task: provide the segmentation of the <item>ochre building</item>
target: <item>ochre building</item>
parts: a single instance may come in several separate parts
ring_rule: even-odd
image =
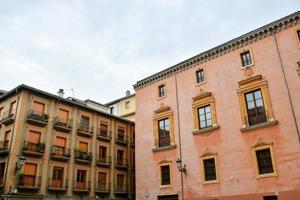
[[[299,136],[300,118],[300,12],[296,12],[202,53],[144,79],[136,83],[136,182],[137,200],[174,200],[179,199],[194,200],[300,200],[300,140]]]
[[[90,107],[86,103],[70,98],[66,99],[25,85],[20,85],[12,90],[4,93],[0,97],[0,135],[1,139],[0,146],[0,183],[3,194],[11,199],[17,198],[38,199],[133,199],[135,195],[134,174],[134,123],[130,121],[109,114]]]

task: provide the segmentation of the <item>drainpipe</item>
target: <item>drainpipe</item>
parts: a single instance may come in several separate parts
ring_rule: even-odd
[[[281,55],[279,50],[277,41],[275,33],[274,32],[273,36],[277,52],[280,62],[280,64],[284,80],[286,89],[287,91],[288,96],[290,105],[291,106],[292,114],[296,130],[298,138],[299,144],[300,142],[300,137],[299,128],[297,122],[297,120],[293,104],[291,97],[291,96],[289,88],[286,77],[286,74],[284,69],[282,60]]]
[[[5,191],[5,186],[7,177],[8,171],[7,171],[9,163],[11,156],[12,143],[14,136],[17,133],[14,133],[15,128],[16,124],[16,120],[18,108],[19,107],[20,93],[17,97],[17,104],[14,115],[15,120],[14,118],[14,124],[11,131],[12,137],[11,135],[11,140],[9,150],[9,155],[7,161],[7,163],[5,167],[6,168],[5,173],[6,171],[3,181],[3,188]],[[15,92],[17,95],[18,91],[19,93],[18,88],[16,88]],[[15,168],[12,169],[15,170]],[[12,192],[11,190],[10,192]],[[3,190],[2,191],[3,193]]]
[[[177,76],[175,73],[175,84],[176,98],[177,114],[178,124],[177,122],[178,126],[178,130],[179,146],[179,157],[182,162],[183,162],[182,160],[182,156],[181,141],[180,126],[180,122],[179,105],[178,95],[177,80]],[[183,177],[183,173],[181,170],[180,175],[181,173],[181,194],[182,200],[184,200],[184,194]]]

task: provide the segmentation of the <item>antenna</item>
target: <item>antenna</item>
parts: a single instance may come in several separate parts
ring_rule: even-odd
[[[74,91],[74,89],[72,88],[68,89],[65,90],[67,91],[71,91],[72,93],[73,98],[75,98]]]

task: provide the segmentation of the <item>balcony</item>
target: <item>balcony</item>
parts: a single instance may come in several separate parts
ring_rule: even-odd
[[[61,180],[50,178],[48,180],[48,190],[52,192],[62,192],[62,193],[67,191],[68,189],[68,180]]]
[[[51,155],[51,159],[61,161],[65,161],[65,162],[69,160],[70,158],[70,149],[68,148],[63,147],[54,145],[52,147]]]
[[[49,118],[48,114],[43,113],[33,110],[29,110],[29,112],[27,116],[27,121],[28,123],[36,125],[42,127],[46,126],[48,123],[48,118]]]
[[[81,164],[90,164],[92,161],[92,153],[80,151],[81,150],[74,150],[75,156],[75,162]]]
[[[19,190],[28,190],[35,191],[40,189],[41,185],[41,177],[39,177],[32,175],[20,174],[18,177],[18,181],[17,186]]]
[[[4,112],[1,120],[1,124],[8,125],[14,122],[15,118],[15,113],[13,112]]]
[[[126,136],[124,135],[116,134],[115,141],[116,144],[124,146],[127,146],[128,142],[128,140]]]
[[[114,189],[115,189],[114,193],[117,195],[127,195],[128,193],[128,188],[127,190],[128,186],[127,184],[116,184]]]
[[[109,168],[111,165],[111,156],[105,157],[104,158],[99,156],[98,155],[97,160],[96,162],[97,166],[101,167],[105,167]]]
[[[111,132],[110,131],[106,131],[102,130],[99,128],[97,130],[97,139],[101,141],[110,142],[112,138],[111,136]]]
[[[123,170],[127,170],[128,168],[128,163],[126,159],[121,159],[123,160],[116,158],[115,164],[115,168]]]
[[[0,141],[0,156],[4,156],[8,155],[9,151],[9,141]]]
[[[98,194],[102,195],[109,194],[111,190],[110,185],[112,184],[108,183],[109,184],[102,183],[98,183],[96,187],[95,188],[95,193]]]
[[[89,193],[91,189],[91,182],[79,182],[75,181],[73,185],[73,191],[79,193]]]
[[[79,123],[78,125],[77,134],[85,137],[89,137],[89,138],[93,136],[94,135],[93,131],[93,127],[91,127],[87,124],[85,124]]]
[[[72,131],[72,125],[73,121],[70,119],[66,121],[57,117],[54,117],[53,120],[54,124],[53,125],[55,130],[62,131],[68,133]]]
[[[42,157],[44,153],[45,149],[45,144],[43,143],[33,143],[28,141],[24,141],[24,146],[22,151],[23,155],[25,155],[35,157]]]

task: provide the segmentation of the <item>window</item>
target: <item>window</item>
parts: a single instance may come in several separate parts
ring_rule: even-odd
[[[79,144],[79,151],[84,152],[86,152],[87,154],[88,150],[88,143],[80,141]]]
[[[25,163],[24,168],[24,174],[21,179],[23,179],[18,181],[20,181],[22,185],[27,186],[35,186],[36,180],[37,168],[37,164],[31,163]]]
[[[124,175],[120,174],[117,174],[117,189],[116,187],[117,191],[123,191],[124,181]]]
[[[78,168],[77,172],[76,183],[76,188],[79,189],[85,189],[86,174],[86,170],[79,170]]]
[[[65,154],[66,146],[66,138],[61,137],[57,136],[56,135],[55,145],[53,149],[52,153],[56,155],[63,155]]]
[[[125,108],[128,109],[130,108],[130,101],[126,101],[125,104]]]
[[[98,191],[102,191],[106,189],[106,175],[107,177],[106,173],[100,172],[98,174]]]
[[[160,85],[159,88],[159,97],[162,97],[166,95],[166,91],[164,83],[163,85]]]
[[[204,172],[204,177],[205,181],[213,181],[217,179],[216,175],[215,160],[214,158],[209,158],[211,159],[205,159],[203,160]]]
[[[0,186],[3,186],[3,181],[5,169],[6,164],[7,163],[4,162],[0,163]]]
[[[241,116],[242,126],[241,131],[244,132],[253,130],[255,128],[271,126],[275,125],[279,122],[274,119],[268,87],[267,81],[263,79],[262,75],[256,75],[256,76],[245,79],[238,82],[239,88],[238,86],[237,92],[239,100]]]
[[[118,140],[125,140],[125,130],[122,128],[118,128],[117,137]]]
[[[103,146],[99,146],[99,161],[104,162],[106,162],[106,156],[107,148]]]
[[[63,167],[58,167],[54,166],[53,168],[52,181],[52,185],[50,185],[54,188],[61,188],[63,187],[63,183],[64,169]]]
[[[271,153],[269,148],[266,149],[256,150],[256,154],[258,169],[259,174],[265,174],[274,173],[273,165],[272,160]]]
[[[299,43],[300,41],[300,30],[297,30],[297,35]]]
[[[89,121],[90,121],[89,117],[81,115],[83,116],[81,116],[80,125],[80,130],[83,131],[89,131]]]
[[[107,136],[108,134],[108,125],[104,123],[100,123],[100,135],[103,136]]]
[[[196,71],[196,77],[197,83],[200,83],[205,82],[205,74],[203,69],[199,69],[201,70]]]
[[[9,116],[13,115],[15,111],[16,107],[16,101],[12,101],[14,102],[11,102],[9,110]]]
[[[240,54],[242,65],[244,67],[245,67],[249,66],[253,64],[252,61],[250,50],[248,50]]]
[[[110,114],[114,114],[114,107],[110,107]]]
[[[159,138],[159,147],[169,146],[170,144],[170,134],[169,119],[167,118],[165,119],[163,119],[158,121],[159,136],[158,140]]]
[[[263,196],[264,200],[278,200],[277,196],[264,196],[264,198]]]
[[[119,165],[123,165],[124,155],[124,151],[123,150],[119,150],[118,148],[117,153],[117,164]]]
[[[200,129],[205,128],[212,126],[212,118],[210,105],[206,106],[198,108],[198,112],[199,126]]]
[[[265,110],[263,102],[263,99],[260,88],[259,90],[254,91],[246,93],[245,95],[246,103],[247,108],[248,122],[250,126],[253,125],[265,122],[267,121]]]
[[[4,107],[0,107],[0,121],[2,119]]]
[[[10,137],[11,130],[9,130],[5,132],[3,144],[3,149],[8,149]]]
[[[36,114],[42,115],[44,113],[45,105],[45,104],[35,101],[33,103],[33,109]]]
[[[170,185],[171,184],[170,173],[170,165],[162,165],[164,166],[160,166],[161,176],[161,184],[162,186],[166,185]]]
[[[63,109],[59,109],[58,112],[59,122],[67,124],[68,123],[68,119],[69,113],[68,111]]]

